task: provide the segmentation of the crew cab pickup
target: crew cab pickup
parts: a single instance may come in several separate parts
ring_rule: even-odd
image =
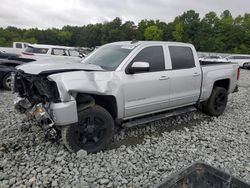
[[[19,66],[15,76],[14,91],[17,95],[15,106],[20,112],[24,112],[37,120],[50,137],[54,138],[59,136],[59,132],[66,147],[73,152],[83,149],[90,153],[94,153],[104,149],[112,139],[116,126],[130,127],[199,109],[211,116],[219,116],[223,114],[227,104],[228,95],[236,90],[239,77],[239,65],[231,63],[209,64],[201,66],[194,46],[190,44],[170,42],[134,41],[130,42],[117,42],[105,45],[99,48],[80,63],[61,64],[45,63],[31,63]]]

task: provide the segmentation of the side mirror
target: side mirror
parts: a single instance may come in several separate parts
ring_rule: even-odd
[[[139,72],[148,72],[150,67],[149,63],[147,62],[135,62],[131,65],[132,66],[128,68],[129,73],[132,74]]]

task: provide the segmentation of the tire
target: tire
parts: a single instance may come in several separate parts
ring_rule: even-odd
[[[248,66],[248,63],[244,63],[243,65],[243,69],[248,69],[247,64]]]
[[[114,133],[114,121],[112,117],[108,111],[102,107],[97,105],[78,112],[78,123],[76,124],[64,127],[62,129],[61,136],[62,134],[62,139],[67,149],[72,152],[76,152],[82,149],[87,151],[87,153],[96,153],[106,148],[106,147],[111,141],[113,137]]]
[[[12,82],[12,77],[11,73],[13,72],[10,72],[8,73],[4,76],[2,80],[2,84],[3,88],[7,90],[11,90],[12,88],[11,84]]]
[[[225,109],[227,104],[228,98],[227,90],[221,87],[214,87],[212,91],[211,95],[208,100],[204,103],[202,107],[202,111],[206,114],[212,116],[218,116],[222,115]]]

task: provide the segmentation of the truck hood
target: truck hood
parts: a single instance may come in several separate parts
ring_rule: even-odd
[[[96,71],[102,71],[104,70],[100,67],[96,65],[89,64],[77,63],[76,61],[67,59],[66,60],[58,59],[49,59],[45,60],[41,60],[28,63],[15,67],[19,70],[21,70],[28,74],[38,75],[39,74],[51,74],[70,71],[84,70],[91,71],[91,70]]]

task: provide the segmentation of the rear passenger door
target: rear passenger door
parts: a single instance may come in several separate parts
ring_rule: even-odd
[[[172,65],[172,69],[169,73],[170,79],[170,88],[171,92],[170,97],[170,107],[184,106],[188,105],[193,104],[198,100],[200,94],[201,78],[201,73],[200,66],[197,67],[195,61],[193,54],[195,51],[193,52],[192,48],[187,46],[169,46],[169,51]]]
[[[170,86],[169,78],[166,69],[165,71],[164,45],[159,45],[153,46],[151,45],[140,50],[132,59],[132,60],[127,67],[126,70],[135,62],[148,62],[150,66],[149,72],[143,72],[132,74],[125,73],[123,87],[124,93],[125,113],[125,117],[130,117],[150,113],[161,110],[168,107],[169,104]]]

